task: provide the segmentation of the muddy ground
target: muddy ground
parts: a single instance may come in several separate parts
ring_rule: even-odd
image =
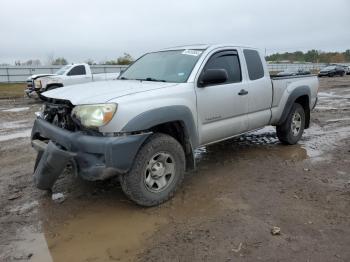
[[[64,195],[64,202],[52,201],[51,194],[33,188],[32,176],[35,152],[30,146],[29,136],[35,113],[41,104],[24,99],[0,100],[0,261],[208,261],[350,261],[350,77],[322,78],[318,105],[312,115],[312,126],[305,133],[300,144],[293,146],[282,146],[276,138],[274,128],[269,127],[247,135],[198,150],[198,171],[187,174],[183,186],[172,200],[158,207],[142,208],[135,205],[125,198],[117,181],[91,182],[82,181],[68,172],[58,181],[53,191]],[[271,235],[272,227],[280,227],[280,235]]]

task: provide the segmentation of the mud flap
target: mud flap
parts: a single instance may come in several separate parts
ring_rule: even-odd
[[[58,148],[55,144],[50,141],[46,147],[45,151],[38,152],[37,165],[34,172],[34,182],[37,188],[44,190],[51,189],[61,173],[63,172],[68,163],[76,154]]]

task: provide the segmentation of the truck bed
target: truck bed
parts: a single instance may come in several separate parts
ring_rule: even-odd
[[[273,89],[273,96],[272,107],[276,107],[278,106],[285,91],[287,89],[290,87],[292,89],[295,85],[300,86],[310,86],[310,90],[315,90],[313,91],[317,92],[318,84],[318,80],[316,75],[300,75],[296,76],[283,76],[281,77],[271,76],[272,85]],[[314,81],[310,81],[311,78]]]

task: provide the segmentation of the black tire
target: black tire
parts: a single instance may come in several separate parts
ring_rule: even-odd
[[[329,72],[328,77],[334,77],[334,73],[330,73]]]
[[[281,143],[291,145],[296,144],[300,139],[303,133],[305,126],[305,112],[303,108],[300,104],[296,103],[294,103],[290,112],[283,124],[280,125],[276,127],[277,135]],[[300,125],[299,129],[297,128],[293,129],[294,125],[293,124],[293,119],[295,115],[297,120],[298,118],[298,114],[300,117]]]
[[[152,135],[151,135],[140,149],[135,158],[133,166],[128,173],[120,177],[121,185],[122,189],[126,196],[139,205],[148,207],[158,205],[168,200],[172,197],[179,186],[183,181],[185,169],[185,156],[184,151],[179,142],[172,137],[165,134],[157,133]],[[159,188],[157,189],[158,184],[155,181],[159,179],[159,177],[153,177],[154,173],[153,166],[159,163],[164,165],[163,170],[167,169],[166,165],[171,164],[173,167],[173,172],[163,189]],[[157,154],[163,156],[160,158],[165,158],[169,156],[165,161],[161,161]],[[155,188],[149,186],[154,181]],[[166,171],[164,171],[162,176],[167,177]],[[147,182],[149,176],[152,182]],[[153,164],[152,168],[149,167]]]

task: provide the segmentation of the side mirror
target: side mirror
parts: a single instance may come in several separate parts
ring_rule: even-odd
[[[209,85],[220,84],[226,82],[228,79],[228,74],[226,70],[224,69],[208,69],[204,71],[200,77],[198,83],[198,87],[204,87]]]

